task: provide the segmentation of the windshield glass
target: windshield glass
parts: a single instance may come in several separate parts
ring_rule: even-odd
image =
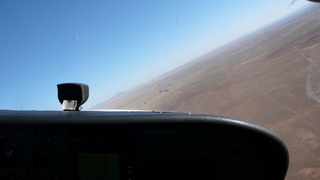
[[[90,88],[90,96],[88,102],[83,105],[84,110],[106,109],[147,110],[209,114],[233,117],[252,122],[265,127],[277,133],[287,144],[290,154],[290,164],[287,179],[318,179],[320,175],[320,122],[318,121],[320,109],[320,57],[318,53],[320,48],[320,5],[309,1],[297,0],[240,1],[236,0],[224,1],[201,0],[197,1],[174,1],[170,0],[156,1],[39,1],[0,1],[0,56],[1,60],[0,73],[1,78],[0,109],[23,110],[61,110],[61,105],[57,98],[57,83],[76,82],[88,84]]]

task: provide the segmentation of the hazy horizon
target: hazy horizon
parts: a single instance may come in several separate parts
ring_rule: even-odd
[[[234,39],[229,42],[227,42],[218,47],[203,54],[174,68],[169,70],[158,76],[152,78],[143,82],[142,83],[123,91],[119,92],[113,96],[108,99],[101,102],[89,108],[90,109],[94,109],[99,107],[105,103],[106,103],[123,94],[139,87],[163,76],[180,68],[201,58],[216,52],[222,49],[226,48],[239,41],[245,40],[251,36],[258,34],[267,29],[269,29],[273,26],[279,23],[283,22],[289,18],[313,6],[308,5],[310,6],[305,6],[301,8],[296,11],[286,15],[283,17],[269,23],[264,26],[258,28],[253,30],[252,31],[245,34],[244,35]]]
[[[36,1],[29,2],[21,1],[0,1],[1,19],[0,24],[3,29],[0,33],[0,41],[1,57],[3,64],[0,68],[2,90],[0,96],[0,109],[33,110],[59,110],[61,106],[57,98],[56,84],[71,82],[84,83],[90,85],[90,97],[85,105],[85,110],[113,97],[120,92],[126,91],[159,76],[232,41],[281,18],[308,4],[313,3],[304,1],[285,1],[271,0],[267,2],[258,1],[220,1],[216,2],[208,0],[198,1],[171,1],[151,2],[143,0],[133,2],[119,1],[97,1],[93,3],[86,1],[70,1],[66,2],[58,1],[53,2],[47,1],[40,2]]]

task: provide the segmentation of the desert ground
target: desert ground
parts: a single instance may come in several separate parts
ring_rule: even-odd
[[[237,118],[255,123],[272,130],[282,138],[288,147],[290,155],[290,164],[286,179],[290,180],[299,179],[320,179],[320,5],[314,5],[274,24],[219,49],[211,52],[178,68],[114,98],[99,106],[98,109],[130,109],[155,110],[219,115]]]

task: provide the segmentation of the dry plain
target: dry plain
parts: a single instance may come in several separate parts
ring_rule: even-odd
[[[207,54],[178,68],[114,98],[104,103],[97,109],[135,109],[186,112],[227,116],[249,121],[265,127],[277,133],[285,142],[288,147],[290,155],[290,165],[286,179],[320,179],[320,41],[320,5],[314,5],[271,26],[217,50]]]

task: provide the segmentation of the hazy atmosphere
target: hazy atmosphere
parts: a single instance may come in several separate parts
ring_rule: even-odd
[[[90,97],[83,110],[127,109],[178,112],[227,116],[255,123],[269,129],[279,135],[287,145],[290,155],[290,164],[286,179],[320,179],[320,123],[319,119],[320,105],[320,4],[302,0],[228,1],[203,0],[199,1],[119,1],[100,0],[91,1],[0,1],[0,57],[2,64],[0,68],[0,84],[0,109],[25,110],[62,110],[57,97],[57,84],[71,82],[88,84],[90,88]]]
[[[277,0],[259,1],[213,1],[209,0],[199,1],[117,1],[36,1],[0,1],[0,57],[2,64],[0,68],[1,84],[0,109],[51,110],[57,110],[61,108],[57,98],[56,84],[70,82],[79,82],[88,84],[90,88],[90,97],[83,109],[88,109],[111,98],[117,94],[130,89],[145,82],[232,41],[269,24],[310,3],[302,0],[295,1],[287,0],[281,2]]]

